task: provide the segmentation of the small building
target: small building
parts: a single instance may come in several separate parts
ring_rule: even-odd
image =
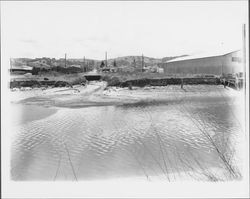
[[[117,72],[120,72],[131,73],[135,71],[135,68],[130,66],[120,66],[117,68]]]
[[[79,65],[73,64],[75,65],[71,65],[68,67],[81,68],[83,67],[80,65]]]
[[[114,72],[113,73],[117,72],[117,67],[110,67],[110,72]]]
[[[51,68],[51,66],[47,64],[47,60],[43,59],[35,61],[29,63],[29,65],[36,68],[40,68],[42,71],[42,69],[45,70],[50,70]]]
[[[10,73],[11,74],[18,75],[22,75],[28,73],[32,73],[32,71],[33,67],[27,66],[13,66],[12,68],[11,66]]]
[[[164,73],[164,69],[160,67],[158,67],[158,71],[156,72],[160,73]]]
[[[154,73],[164,73],[164,72],[163,68],[162,68],[157,65],[154,65],[150,66],[144,66],[143,68],[143,72]]]
[[[239,74],[243,72],[242,56],[242,52],[239,50],[235,51],[227,52],[221,52],[215,53],[217,52],[210,53],[193,55],[189,56],[180,57],[166,62],[162,64],[162,65],[164,69],[164,73],[172,75],[176,74],[183,75],[217,75],[219,76],[233,74]]]

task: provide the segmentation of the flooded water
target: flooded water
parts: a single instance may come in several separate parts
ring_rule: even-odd
[[[13,130],[16,136],[12,143],[11,164],[11,174],[12,180],[92,180],[137,177],[147,180],[158,179],[170,181],[188,178],[195,180],[229,180],[230,166],[235,171],[232,165],[225,164],[225,160],[232,158],[233,150],[233,139],[240,134],[241,128],[233,111],[235,101],[225,93],[212,95],[211,92],[204,92],[198,97],[190,96],[184,99],[167,102],[140,103],[114,106],[108,106],[86,107],[74,109],[70,108],[49,108],[32,105],[15,105],[22,107],[22,111],[28,114],[30,118],[15,124]],[[31,117],[35,112],[41,116]],[[193,92],[191,86],[186,92]],[[221,178],[221,173],[225,174]]]

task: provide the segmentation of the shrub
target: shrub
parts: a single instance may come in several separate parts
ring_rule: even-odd
[[[119,86],[121,83],[120,79],[117,77],[110,77],[112,78],[108,80],[108,86]]]
[[[73,86],[69,83],[64,81],[57,81],[54,86],[57,87],[64,87],[68,86],[72,87]]]
[[[73,79],[70,83],[73,85],[83,84],[84,83],[85,84],[87,80],[86,79],[83,75],[82,77],[79,77],[75,79]]]

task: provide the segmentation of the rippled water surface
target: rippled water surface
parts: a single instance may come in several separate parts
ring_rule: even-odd
[[[194,171],[208,171],[215,168],[224,170],[225,166],[214,145],[219,149],[220,153],[227,155],[232,136],[238,135],[240,128],[232,112],[233,104],[232,100],[224,95],[210,95],[205,92],[199,97],[190,97],[185,100],[178,100],[174,102],[148,103],[138,103],[134,105],[108,106],[80,108],[75,109],[67,108],[50,108],[25,105],[15,105],[21,107],[26,116],[34,113],[43,115],[34,119],[28,119],[14,126],[13,130],[16,134],[12,144],[11,163],[11,175],[13,180],[91,180],[121,177],[140,177],[148,180],[155,178],[172,181],[178,178],[190,177],[199,180],[198,175],[194,175]],[[213,138],[213,144],[209,138]]]

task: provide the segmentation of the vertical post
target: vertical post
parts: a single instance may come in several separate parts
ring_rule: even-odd
[[[183,78],[181,78],[181,89],[183,89],[183,85],[184,83]]]
[[[243,62],[243,78],[242,87],[244,90],[245,99],[244,102],[244,107],[245,107],[244,109],[246,110],[247,107],[246,106],[246,99],[247,101],[246,92],[246,24],[243,24],[242,31],[242,39],[243,44],[242,48],[243,46],[242,52],[243,56],[242,54]],[[246,111],[245,112],[245,116],[244,120],[245,119],[244,131],[246,134],[247,115],[247,111]]]
[[[67,54],[65,52],[65,69],[66,67],[66,58]]]
[[[243,86],[246,93],[246,24],[243,24],[242,31],[243,47],[242,51],[242,55],[243,57],[242,56],[243,62]]]
[[[83,70],[85,73],[85,57],[84,55],[83,62]]]
[[[107,58],[107,52],[105,52],[105,61],[106,67],[108,67]]]
[[[223,77],[224,70],[223,69],[223,59],[221,57],[221,77]]]
[[[162,66],[165,74],[166,72],[167,74],[167,60],[164,65],[163,59],[162,61]]]
[[[221,69],[221,78],[223,75],[223,64],[222,62]]]
[[[143,72],[144,62],[144,58],[142,53],[142,71],[140,72]]]

